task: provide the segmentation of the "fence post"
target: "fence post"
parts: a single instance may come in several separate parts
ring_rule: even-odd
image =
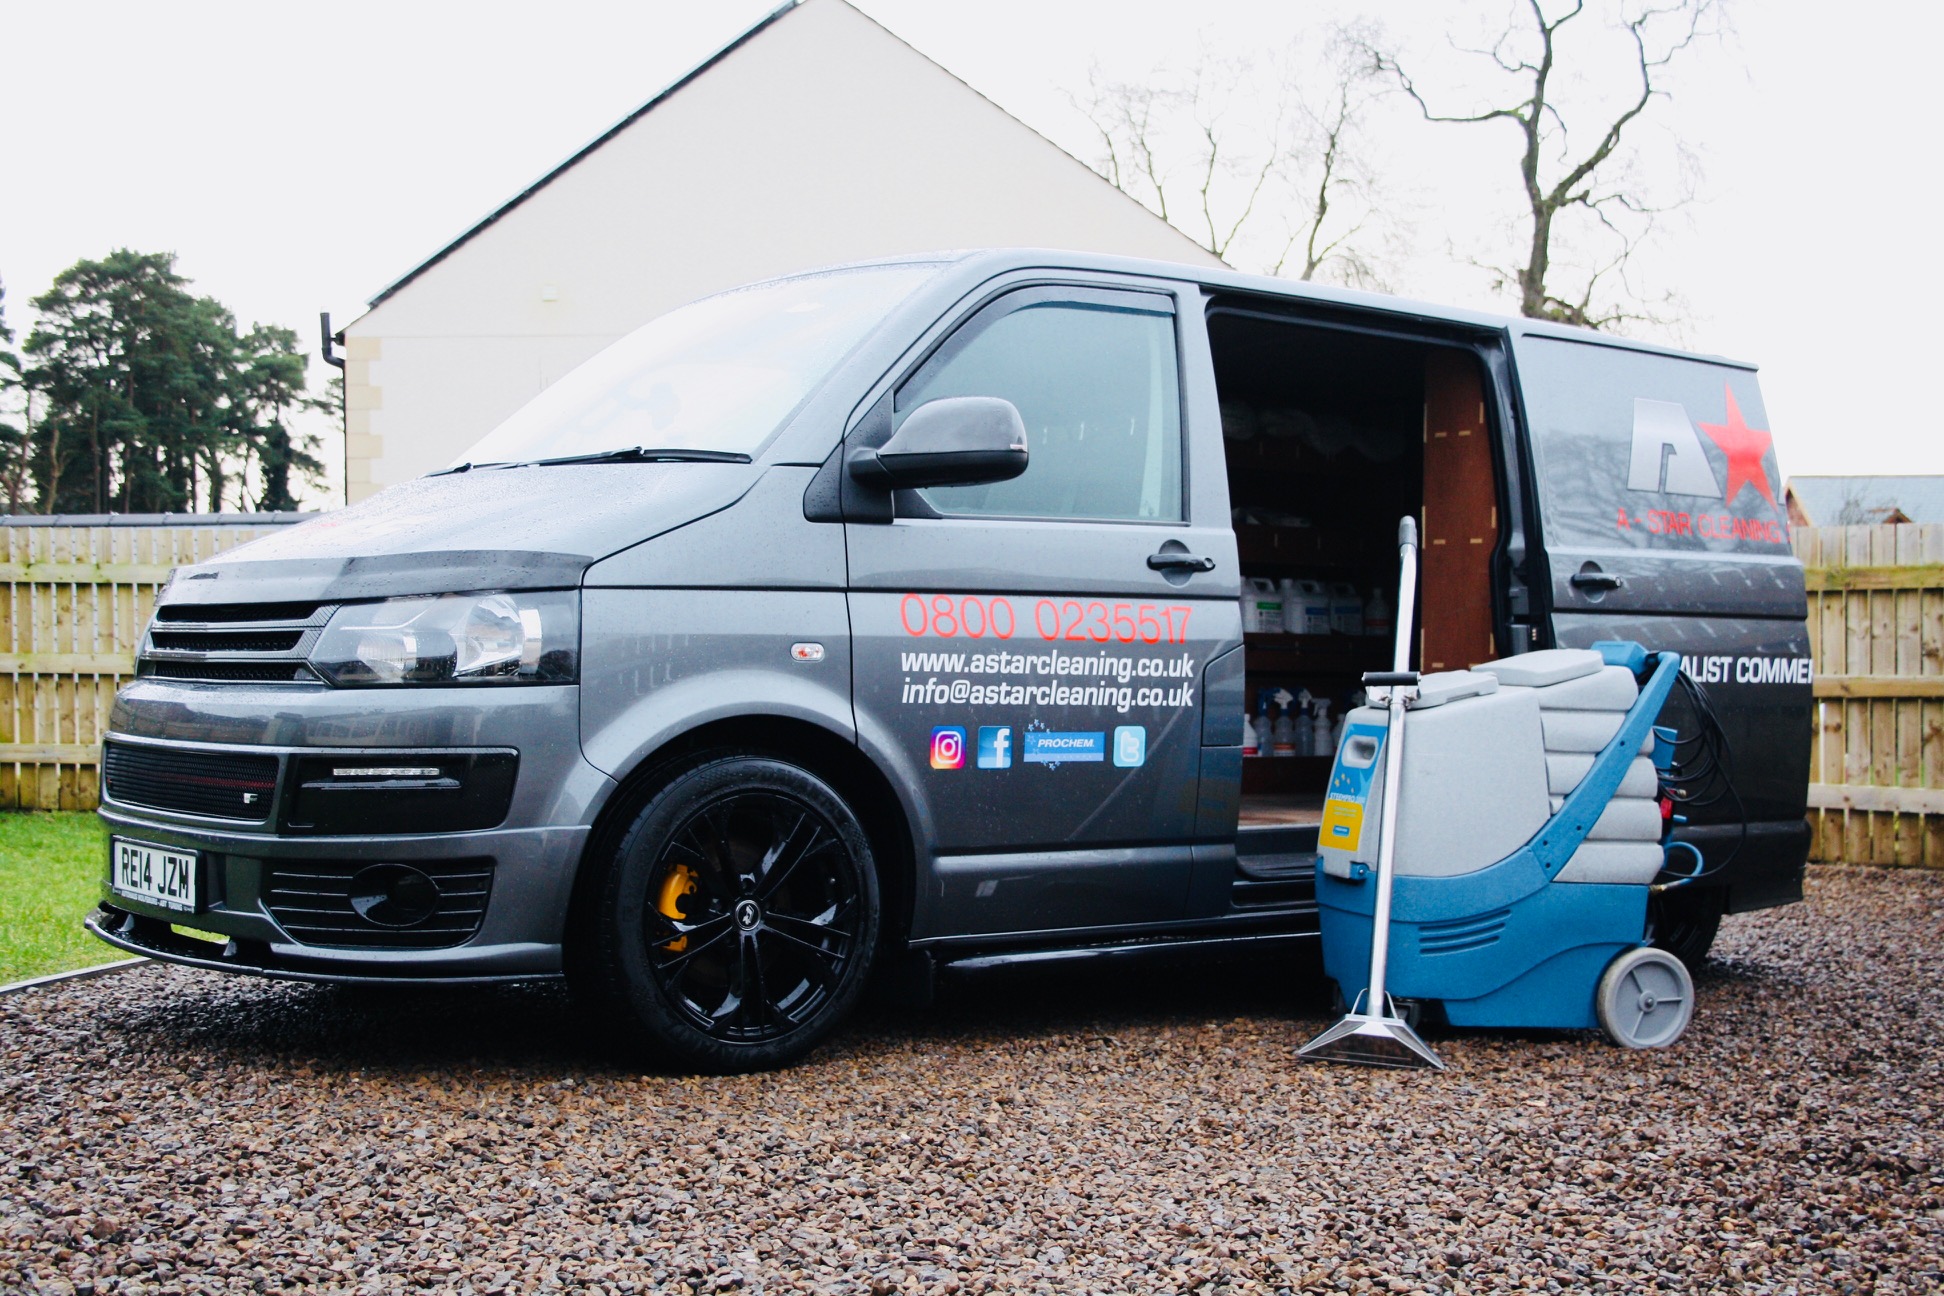
[[[1792,546],[1805,567],[1810,644],[1815,666],[1816,732],[1809,793],[1812,859],[1944,867],[1944,526],[1899,524],[1793,529]]]

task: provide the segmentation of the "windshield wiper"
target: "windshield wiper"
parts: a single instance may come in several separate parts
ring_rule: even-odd
[[[681,448],[667,448],[659,449],[635,446],[593,453],[546,458],[530,461],[535,466],[594,463],[629,463],[682,462],[747,464],[752,462],[751,456],[743,453]]]

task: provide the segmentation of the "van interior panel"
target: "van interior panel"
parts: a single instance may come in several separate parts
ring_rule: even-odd
[[[1460,665],[1492,656],[1491,562],[1496,540],[1496,473],[1484,417],[1482,377],[1475,357],[1450,347],[1217,308],[1208,321],[1222,412],[1228,483],[1246,595],[1310,605],[1277,621],[1245,618],[1246,703],[1261,755],[1245,759],[1240,826],[1254,829],[1319,823],[1340,717],[1361,699],[1361,674],[1390,666],[1397,580],[1396,526],[1405,514],[1433,518],[1420,587],[1437,593],[1420,611],[1422,668],[1430,669],[1428,652]],[[1326,599],[1331,612],[1315,617],[1317,598]]]

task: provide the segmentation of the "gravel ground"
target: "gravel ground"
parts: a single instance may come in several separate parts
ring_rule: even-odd
[[[616,1066],[550,989],[382,994],[272,984],[158,967],[0,1000],[0,1285],[59,1292],[312,1290],[939,1291],[1610,1290],[1908,1291],[1944,1289],[1944,1091],[1934,1024],[1944,1012],[1944,874],[1819,867],[1807,905],[1729,920],[1700,987],[1697,1024],[1672,1051],[1626,1054],[1592,1036],[1459,1034],[1434,1040],[1453,1068],[1442,1076],[1296,1064],[1291,1050],[1327,1020],[1289,965],[1241,965],[1138,978],[1040,974],[966,983],[928,1011],[875,1009],[807,1064],[780,1074],[725,1079],[638,1075]]]

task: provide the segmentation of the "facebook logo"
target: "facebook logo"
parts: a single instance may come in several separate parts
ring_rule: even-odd
[[[979,769],[1003,769],[1012,767],[1012,729],[1007,726],[983,726],[978,729],[976,764]]]

